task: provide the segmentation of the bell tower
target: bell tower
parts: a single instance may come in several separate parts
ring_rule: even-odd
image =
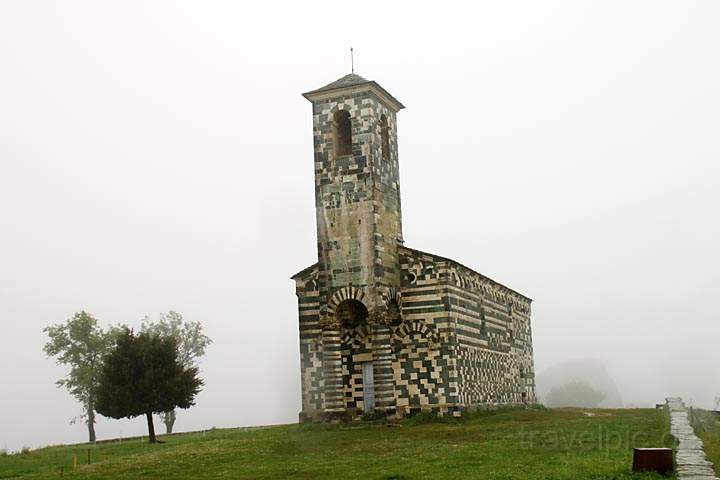
[[[343,409],[341,372],[343,366],[332,358],[332,350],[339,347],[333,337],[342,335],[346,316],[342,311],[364,311],[367,324],[373,331],[373,345],[378,344],[373,356],[376,405],[379,409],[392,410],[393,384],[386,313],[400,291],[400,265],[398,247],[402,240],[396,113],[404,106],[377,83],[352,73],[324,87],[302,94],[312,103],[313,115],[314,163],[318,261],[319,322],[323,329],[325,400],[326,411],[339,411]],[[363,307],[343,308],[348,301],[361,302]],[[353,318],[351,327],[356,327],[359,320]]]
[[[350,74],[322,88],[303,94],[313,104],[313,123],[315,170],[315,192],[318,250],[321,283],[325,284],[331,296],[335,289],[351,285],[362,288],[366,298],[364,302],[371,313],[386,306],[380,297],[389,288],[399,288],[399,264],[397,246],[402,240],[402,233],[397,145],[396,114],[404,106],[375,82],[367,80],[355,74]]]

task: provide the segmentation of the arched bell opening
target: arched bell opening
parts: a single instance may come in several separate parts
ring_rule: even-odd
[[[338,110],[333,117],[333,133],[334,151],[336,158],[340,156],[351,155],[352,153],[352,125],[349,111],[344,110]]]
[[[387,117],[383,114],[380,121],[381,143],[381,152],[383,160],[388,161],[390,160],[390,150],[389,129]]]

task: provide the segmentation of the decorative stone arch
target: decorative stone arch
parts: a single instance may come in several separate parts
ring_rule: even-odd
[[[456,268],[451,268],[449,271],[452,281],[454,285],[462,288],[466,288],[468,284],[467,280]]]
[[[370,316],[367,308],[363,303],[355,299],[348,299],[343,301],[335,308],[335,315],[334,319],[335,323],[340,325],[344,330],[352,330],[358,327],[368,324],[369,316]]]
[[[394,287],[390,287],[385,290],[381,293],[381,297],[383,302],[386,307],[393,301],[397,302],[398,306],[402,308],[402,297],[400,291]]]
[[[353,299],[359,301],[364,304],[367,309],[367,306],[363,300],[365,295],[362,289],[351,285],[338,289],[332,296],[328,302],[328,307],[327,311],[330,316],[335,316],[337,306],[344,301]]]
[[[431,345],[437,345],[439,342],[439,338],[433,327],[420,320],[416,320],[411,322],[405,322],[393,330],[392,335],[393,341],[402,342],[404,338],[413,333],[419,333],[427,339]]]
[[[354,328],[346,330],[343,334],[341,340],[342,344],[348,346],[353,349],[360,349],[372,336],[372,329],[367,323]]]
[[[402,297],[400,292],[396,287],[391,287],[381,293],[381,297],[385,310],[384,314],[386,323],[390,325],[399,325],[402,321]]]
[[[335,104],[329,109],[329,113],[334,114],[340,110],[344,110],[348,111],[352,115],[357,115],[359,107],[352,98],[347,98]]]

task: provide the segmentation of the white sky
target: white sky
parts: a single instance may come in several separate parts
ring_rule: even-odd
[[[398,116],[405,240],[408,246],[449,256],[534,298],[533,323],[537,371],[569,359],[591,357],[603,360],[629,404],[649,404],[675,393],[707,406],[719,394],[720,194],[720,2],[680,1],[396,2],[242,2],[0,0],[0,369],[0,449],[85,440],[86,428],[67,422],[81,410],[72,397],[52,384],[65,371],[43,356],[43,328],[86,308],[104,322],[137,324],[144,315],[174,309],[202,322],[215,342],[201,366],[207,383],[196,407],[178,417],[178,430],[294,421],[300,406],[296,301],[290,275],[316,261],[310,104],[299,95],[349,73],[348,48],[356,49],[356,72],[380,83],[407,106]],[[144,433],[144,420],[99,422],[99,438]]]

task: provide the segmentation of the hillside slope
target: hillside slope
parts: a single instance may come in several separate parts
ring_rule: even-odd
[[[394,428],[375,423],[347,427],[323,425],[288,425],[257,429],[228,429],[163,437],[165,444],[150,445],[140,440],[102,443],[95,446],[81,445],[51,447],[26,453],[0,457],[0,478],[58,479],[62,466],[65,478],[80,479],[288,479],[423,479],[481,478],[486,479],[603,479],[656,478],[651,476],[634,476],[629,473],[633,446],[659,446],[671,442],[664,413],[653,410],[595,410],[562,409],[558,410],[512,410],[473,415],[457,421],[423,423],[426,417],[415,417]],[[93,463],[72,468],[74,454],[82,464],[86,462],[89,447]]]

